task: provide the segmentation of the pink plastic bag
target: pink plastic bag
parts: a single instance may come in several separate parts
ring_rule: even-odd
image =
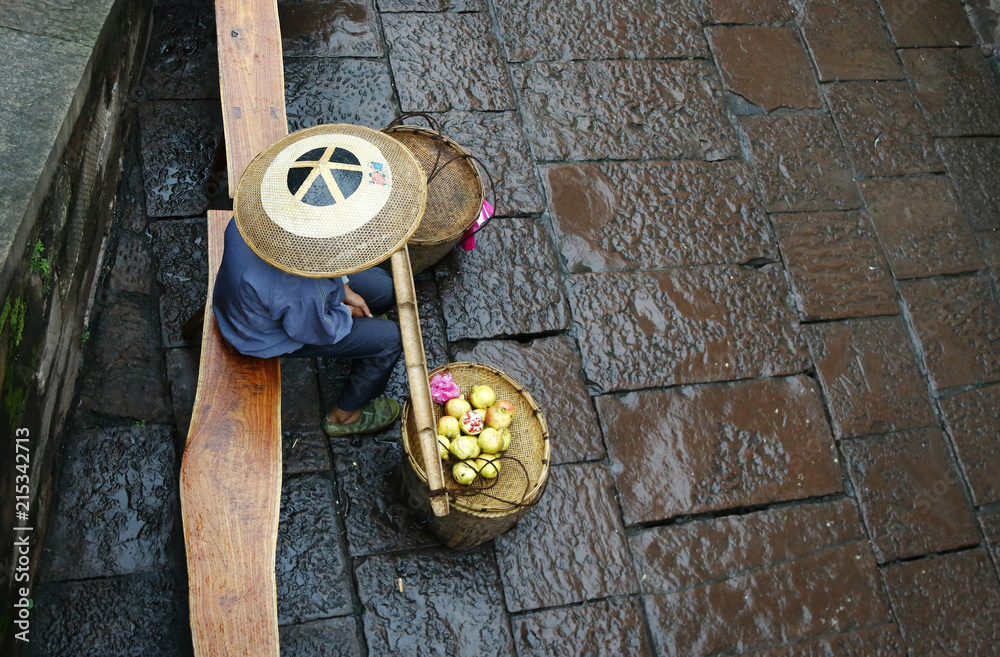
[[[484,199],[479,216],[475,222],[466,232],[460,240],[458,246],[468,252],[475,248],[476,244],[475,237],[475,233],[493,216],[495,209],[493,205]]]

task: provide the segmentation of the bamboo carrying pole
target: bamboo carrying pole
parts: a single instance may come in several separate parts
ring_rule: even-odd
[[[432,510],[436,516],[446,516],[449,511],[448,499],[444,492],[444,482],[435,426],[433,404],[430,391],[425,353],[423,345],[411,265],[407,247],[404,247],[391,256],[391,263],[407,372],[411,395],[411,403],[429,485]]]

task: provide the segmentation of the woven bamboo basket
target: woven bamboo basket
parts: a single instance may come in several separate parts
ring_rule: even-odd
[[[548,477],[550,461],[550,447],[548,429],[540,409],[529,393],[517,382],[500,370],[484,364],[467,362],[454,362],[438,368],[429,373],[450,372],[463,392],[475,385],[488,385],[495,391],[497,399],[509,401],[515,407],[510,448],[503,455],[501,472],[489,489],[478,489],[476,484],[464,486],[455,482],[451,474],[453,460],[443,464],[445,482],[451,508],[448,515],[441,517],[431,515],[430,496],[414,419],[408,401],[404,406],[402,414],[402,442],[408,463],[403,468],[403,489],[412,507],[428,514],[430,530],[447,546],[457,549],[468,549],[495,538],[512,528],[541,497]],[[435,404],[435,423],[443,413],[442,407]],[[513,459],[524,465],[523,469]]]
[[[415,274],[438,262],[451,251],[478,217],[485,198],[485,191],[480,174],[469,153],[454,141],[436,131],[421,127],[405,125],[393,125],[383,131],[403,144],[416,158],[428,179],[426,205],[420,225],[408,243],[412,267]]]

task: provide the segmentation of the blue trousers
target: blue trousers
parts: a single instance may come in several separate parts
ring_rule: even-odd
[[[325,357],[353,360],[347,381],[338,398],[337,407],[348,412],[359,409],[382,393],[403,350],[399,325],[388,319],[355,317],[349,334],[332,345],[307,345],[282,357],[304,358]],[[396,304],[392,276],[380,268],[375,267],[349,275],[349,287],[364,299],[373,315],[384,314]]]

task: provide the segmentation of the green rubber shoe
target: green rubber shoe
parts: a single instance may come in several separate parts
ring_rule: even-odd
[[[374,400],[362,408],[361,416],[356,422],[349,424],[335,424],[324,417],[323,430],[329,437],[338,437],[362,434],[377,433],[391,426],[399,416],[400,410],[399,404],[395,400],[385,397]]]

